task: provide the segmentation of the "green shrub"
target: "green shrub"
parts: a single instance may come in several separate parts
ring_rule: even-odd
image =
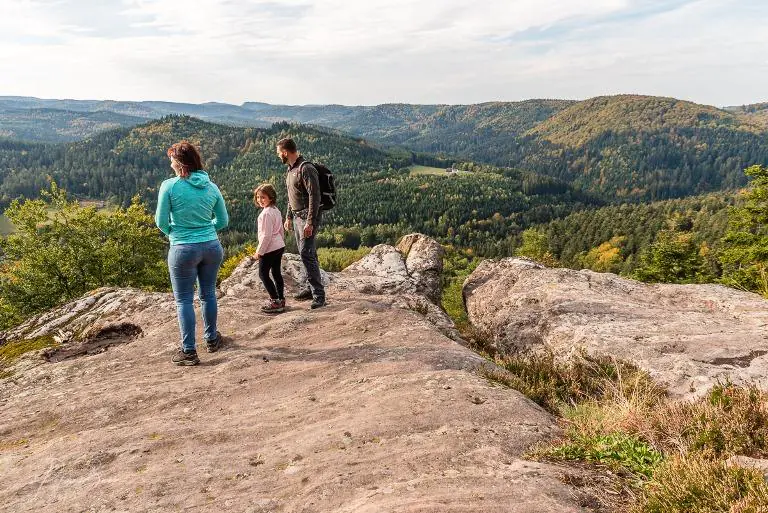
[[[647,478],[651,476],[655,468],[662,460],[662,454],[645,442],[625,433],[611,433],[610,434],[583,436],[576,435],[563,444],[548,448],[540,452],[539,456],[559,460],[575,460],[606,465],[616,470],[624,470]]]
[[[550,250],[548,237],[543,230],[536,228],[530,228],[523,231],[521,235],[522,241],[521,245],[515,250],[515,255],[529,258],[538,262],[548,267],[556,267],[560,264],[557,259]]]
[[[761,472],[756,470],[730,465],[725,462],[696,457],[674,457],[660,466],[653,475],[653,479],[645,485],[638,504],[632,509],[632,513],[763,513],[768,511],[768,487]]]
[[[371,247],[361,247],[357,249],[353,249],[333,247],[334,248],[318,248],[317,253],[320,266],[323,270],[330,272],[337,272],[341,271],[353,263],[361,259],[370,253]]]
[[[753,385],[738,386],[731,383],[719,383],[705,396],[690,402],[669,401],[640,387],[627,395],[629,388],[623,387],[624,392],[601,396],[598,392],[589,400],[572,407],[561,408],[565,433],[564,439],[537,448],[531,452],[531,457],[552,460],[575,460],[623,469],[646,480],[648,484],[642,490],[640,502],[634,501],[634,513],[679,512],[749,512],[768,511],[765,483],[754,481],[754,473],[726,465],[725,459],[736,454],[760,457],[768,455],[768,395]],[[624,483],[637,488],[638,482]],[[590,379],[582,388],[590,389]]]
[[[740,386],[729,383],[722,383],[714,386],[707,395],[693,402],[668,403],[637,417],[627,429],[639,434],[668,453],[680,453],[695,452],[711,458],[725,458],[738,454],[760,457],[768,456],[768,395],[752,384]]]
[[[253,255],[257,248],[251,243],[247,243],[243,248],[237,251],[231,256],[225,259],[220,268],[216,283],[219,284],[224,280],[231,276],[234,271],[246,256]]]
[[[710,271],[711,265],[707,258],[708,249],[698,234],[691,232],[682,232],[671,229],[659,231],[653,243],[640,256],[640,263],[632,278],[646,282],[657,283],[704,283],[711,282],[714,278]]]
[[[722,249],[719,254],[719,259],[722,266],[722,282],[727,285],[757,292],[768,297],[768,167],[756,165],[746,169],[745,173],[750,179],[749,185],[742,195],[743,203],[729,211],[729,229],[721,241]]]
[[[544,353],[524,353],[498,358],[496,363],[507,372],[485,371],[487,377],[518,390],[535,402],[553,413],[561,413],[563,409],[593,400],[639,401],[650,404],[657,402],[665,395],[664,390],[653,382],[648,374],[628,362],[608,357],[584,354],[565,360],[559,360],[550,352]]]
[[[463,283],[468,274],[452,278],[442,289],[441,305],[450,318],[454,321],[458,330],[464,334],[470,326],[463,300]]]
[[[66,193],[51,182],[50,191],[41,191],[42,199],[12,202],[5,213],[17,230],[0,240],[0,298],[0,321],[5,327],[37,313],[74,299],[93,289],[104,286],[123,286],[144,288],[152,290],[168,290],[169,278],[164,256],[166,244],[145,206],[136,197],[129,207],[100,212],[93,206],[83,206],[67,197]]]
[[[454,322],[457,328],[470,343],[479,338],[470,325],[463,299],[463,284],[465,280],[476,268],[482,260],[474,255],[473,251],[469,249],[460,250],[450,246],[445,246],[445,255],[443,261],[443,273],[441,277],[442,294],[441,299],[441,306]]]
[[[0,331],[9,329],[19,324],[23,321],[23,317],[16,307],[0,296]]]

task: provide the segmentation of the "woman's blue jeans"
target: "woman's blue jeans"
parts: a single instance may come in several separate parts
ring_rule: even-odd
[[[207,241],[207,242],[171,245],[168,255],[168,265],[177,311],[178,320],[182,339],[182,349],[186,352],[195,351],[195,316],[193,304],[195,281],[199,286],[199,295],[204,326],[204,337],[206,341],[215,340],[217,329],[217,311],[216,284],[218,271],[224,256],[223,248],[218,240]]]

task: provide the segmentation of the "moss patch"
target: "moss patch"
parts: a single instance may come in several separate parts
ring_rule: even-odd
[[[4,441],[0,441],[0,451],[10,450],[27,445],[29,443],[27,439],[18,439],[20,440]]]
[[[8,372],[7,368],[14,364],[20,357],[29,352],[58,346],[59,344],[54,340],[52,335],[46,335],[29,339],[22,339],[13,341],[0,345],[0,376]]]

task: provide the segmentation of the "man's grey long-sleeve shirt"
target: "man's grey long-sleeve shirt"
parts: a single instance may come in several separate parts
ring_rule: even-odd
[[[292,219],[295,213],[299,212],[303,214],[306,211],[306,219],[308,225],[314,226],[320,207],[321,196],[317,168],[300,156],[288,169],[286,177],[286,184],[288,195],[288,210],[286,214],[286,219]]]

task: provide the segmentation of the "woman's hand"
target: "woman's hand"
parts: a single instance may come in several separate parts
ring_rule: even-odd
[[[284,229],[287,231],[291,231],[292,229],[292,224],[291,219],[286,219],[284,223]]]

